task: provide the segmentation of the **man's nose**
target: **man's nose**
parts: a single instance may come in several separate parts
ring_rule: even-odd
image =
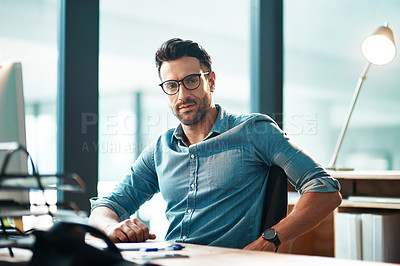
[[[183,101],[187,98],[190,93],[189,90],[187,90],[184,86],[182,81],[178,83],[179,88],[178,95],[178,99],[182,100]]]

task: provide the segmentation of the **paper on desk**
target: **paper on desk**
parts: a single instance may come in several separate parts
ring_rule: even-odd
[[[149,249],[164,249],[172,245],[171,244],[171,243],[160,241],[147,240],[146,242],[125,243],[117,243],[115,244],[117,248],[121,251],[137,251]],[[99,248],[107,248],[107,244],[106,243],[101,241],[102,242],[94,241],[96,242],[90,243],[92,245]]]
[[[157,248],[158,249],[164,249],[171,245],[170,243],[158,241],[146,241],[146,242],[126,243],[117,243],[116,245],[119,250],[124,251],[128,250],[132,251],[135,250],[139,251],[140,250]]]

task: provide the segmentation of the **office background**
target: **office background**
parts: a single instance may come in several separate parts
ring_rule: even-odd
[[[74,153],[64,149],[72,140],[59,144],[68,133],[69,123],[78,123],[82,133],[93,136],[75,143],[82,154],[91,154],[88,160],[80,160],[77,170],[90,186],[88,196],[97,193],[97,176],[99,195],[104,194],[125,175],[140,151],[162,131],[177,125],[177,120],[171,115],[164,95],[158,85],[159,81],[154,63],[154,53],[162,42],[173,37],[196,40],[211,54],[217,78],[216,101],[232,112],[264,111],[281,122],[283,128],[295,142],[299,144],[322,164],[327,165],[332,153],[358,78],[365,64],[360,49],[362,40],[385,22],[393,29],[395,41],[400,41],[400,2],[395,0],[292,0],[274,1],[238,0],[170,1],[154,0],[147,1],[111,0],[84,1],[39,0],[0,0],[0,61],[11,60],[22,62],[26,105],[27,145],[41,173],[51,173],[61,170],[72,170],[77,163],[68,164],[68,159]],[[372,66],[362,90],[338,159],[338,166],[367,170],[400,170],[400,89],[400,65],[398,57],[387,66]],[[165,230],[163,201],[157,196],[140,212],[143,219],[153,221],[152,229],[157,232]],[[81,59],[87,69],[78,68],[78,75],[71,70],[73,63],[67,62],[69,52],[75,56],[80,53],[84,54]],[[80,91],[85,99],[75,106],[80,112],[79,120],[68,116],[75,104],[63,100],[78,97]],[[79,32],[96,28],[97,22],[99,31],[85,37],[84,46],[80,45]],[[90,16],[78,12],[79,4],[85,7]],[[76,95],[71,98],[63,97],[64,93],[71,92]],[[82,105],[86,100],[90,107],[87,111]],[[92,122],[98,118],[99,122],[94,128]],[[74,86],[67,84],[69,80],[75,81]],[[96,58],[98,48],[98,62],[89,58]],[[59,47],[66,42],[68,47]],[[269,71],[257,73],[259,69]],[[278,100],[283,96],[282,105]]]

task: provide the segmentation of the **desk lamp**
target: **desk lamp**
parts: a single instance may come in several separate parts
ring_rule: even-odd
[[[328,169],[335,170],[339,170],[336,166],[337,157],[343,140],[355,105],[362,85],[366,77],[368,71],[371,64],[378,65],[384,65],[390,63],[394,58],[396,54],[396,49],[392,30],[389,28],[387,23],[385,23],[384,26],[379,27],[373,34],[365,38],[362,43],[361,48],[363,56],[367,61],[367,63],[359,78],[356,88],[354,92],[351,104],[348,111],[346,120],[342,127],[339,137],[336,144],[335,149],[330,161]],[[342,170],[353,170],[351,169],[339,169]]]

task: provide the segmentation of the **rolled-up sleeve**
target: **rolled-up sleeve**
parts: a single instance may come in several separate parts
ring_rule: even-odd
[[[330,176],[320,164],[316,162],[313,158],[298,146],[288,139],[285,136],[281,141],[273,159],[274,164],[279,165],[286,173],[290,182],[301,195],[307,192],[332,192],[340,190],[340,186],[338,181]]]
[[[282,168],[285,172],[290,182],[301,195],[308,192],[332,192],[341,190],[339,182],[328,174],[325,169],[300,147],[290,140],[288,136],[283,132],[273,120],[268,117],[264,117],[259,119],[255,124],[256,129],[252,132],[265,132],[265,134],[254,134],[255,141],[260,144],[255,146],[260,157],[264,155],[264,162],[269,165],[276,165]]]
[[[328,176],[321,177],[316,177],[310,180],[306,183],[299,189],[299,193],[302,194],[308,192],[332,192],[339,191],[340,187],[339,182],[335,179],[329,176]]]
[[[91,209],[92,210],[98,207],[107,207],[111,209],[117,214],[121,221],[124,220],[128,219],[130,216],[130,214],[120,205],[117,202],[104,198],[93,197],[90,199]]]

